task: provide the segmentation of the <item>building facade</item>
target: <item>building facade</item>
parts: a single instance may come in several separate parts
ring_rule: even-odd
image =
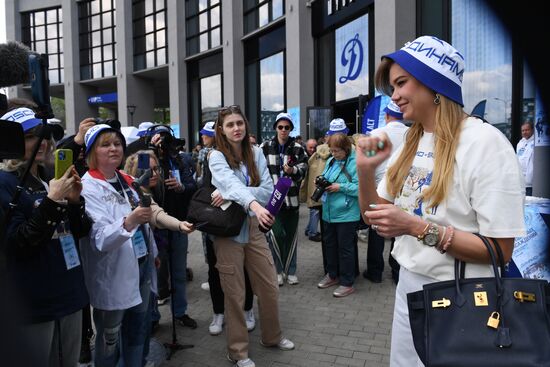
[[[48,54],[51,95],[65,100],[67,132],[74,132],[82,118],[98,115],[98,108],[102,107],[125,125],[137,125],[143,121],[156,121],[179,125],[179,134],[192,146],[200,141],[198,132],[205,121],[214,120],[220,106],[237,104],[244,108],[254,133],[262,140],[274,136],[272,125],[277,112],[287,111],[293,115],[297,128],[294,133],[306,138],[323,136],[332,117],[343,117],[352,132],[360,132],[364,108],[375,95],[373,77],[381,55],[391,52],[419,35],[430,34],[449,41],[464,54],[466,61],[463,90],[466,111],[479,113],[496,126],[515,144],[519,140],[520,124],[527,120],[534,122],[538,110],[536,89],[526,66],[506,31],[482,0],[145,0],[6,0],[7,39],[21,41],[38,52]],[[29,86],[10,87],[9,96],[30,97]]]

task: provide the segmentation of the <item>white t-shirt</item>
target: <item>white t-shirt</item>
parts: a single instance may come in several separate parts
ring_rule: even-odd
[[[371,131],[371,135],[375,136],[379,136],[381,132],[386,133],[391,142],[392,146],[392,154],[402,145],[406,131],[408,130],[408,127],[399,121],[391,121],[383,127],[375,129]],[[385,160],[376,170],[375,175],[376,183],[378,184],[384,176],[387,166],[388,160]]]
[[[525,181],[526,187],[532,187],[533,171],[533,164],[534,146],[535,148],[534,139],[534,134],[528,139],[522,138],[517,145],[516,152],[522,171]]]
[[[379,196],[390,201],[410,214],[421,216],[424,220],[444,226],[451,225],[458,230],[474,233],[496,238],[506,238],[526,235],[523,213],[524,195],[521,173],[513,148],[505,136],[493,126],[475,118],[469,118],[464,121],[456,154],[452,186],[446,199],[436,207],[428,209],[428,203],[420,201],[419,195],[431,184],[434,159],[434,133],[425,133],[421,139],[411,168],[401,192],[393,199],[386,190],[386,175],[377,187]],[[441,280],[454,279],[454,258],[448,254],[441,254],[434,248],[426,246],[414,236],[404,235],[397,238],[392,254],[401,265],[410,271]],[[491,276],[492,272],[490,265],[476,264],[467,264],[466,269],[467,277]],[[400,153],[400,148],[390,157],[390,166]]]

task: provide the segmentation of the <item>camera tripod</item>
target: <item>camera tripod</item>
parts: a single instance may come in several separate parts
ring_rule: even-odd
[[[172,330],[172,341],[163,344],[167,351],[167,360],[170,360],[173,355],[179,350],[193,348],[195,345],[187,344],[179,344],[177,340],[176,327],[176,319],[174,309],[174,304],[175,288],[173,272],[173,244],[170,240],[168,248],[168,252],[169,262],[168,260],[170,283],[170,292],[171,296],[170,305],[171,312]]]

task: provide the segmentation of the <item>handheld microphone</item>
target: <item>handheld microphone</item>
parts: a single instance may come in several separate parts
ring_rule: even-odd
[[[149,179],[152,175],[152,171],[151,169],[147,169],[144,174],[132,182],[132,186],[136,192],[137,192],[140,199],[140,204],[138,204],[142,207],[149,207],[151,204],[151,195],[149,194],[143,193],[141,187],[144,186],[145,181],[148,181]]]
[[[277,215],[282,205],[292,183],[292,179],[285,177],[280,178],[275,186],[271,196],[265,208],[274,216]],[[272,227],[267,228],[260,224],[259,223],[258,229],[264,233],[267,233]]]
[[[29,69],[29,55],[38,55],[26,46],[18,42],[11,41],[5,44],[0,44],[0,88],[13,86],[30,82]]]
[[[149,207],[151,203],[151,195],[143,193],[141,187],[149,186],[149,179],[152,177],[153,173],[150,167],[150,159],[149,154],[144,153],[140,153],[138,156],[138,172],[143,172],[140,177],[135,180],[132,184],[132,186],[137,192],[140,199],[140,206],[145,207]]]

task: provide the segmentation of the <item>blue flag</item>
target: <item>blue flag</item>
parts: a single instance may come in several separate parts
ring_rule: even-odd
[[[369,101],[364,111],[363,116],[361,130],[362,134],[368,133],[377,128],[385,126],[385,116],[384,109],[391,99],[385,95],[379,95]]]

